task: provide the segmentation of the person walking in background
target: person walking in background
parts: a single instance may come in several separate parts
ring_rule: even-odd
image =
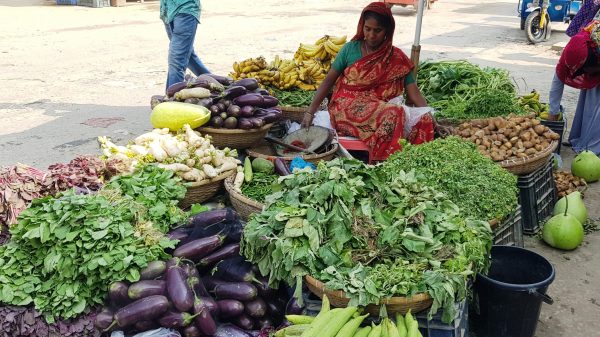
[[[600,8],[600,0],[585,0],[585,1],[581,9],[576,14],[566,30],[566,34],[570,37],[572,37],[577,34],[580,30],[591,22],[595,15],[599,12]]]
[[[167,88],[173,84],[184,80],[186,69],[190,69],[196,76],[210,72],[203,63],[194,51],[193,47],[197,28],[197,26],[200,22],[201,5],[199,0],[160,0],[160,18],[164,22],[167,34],[170,40],[168,58],[168,72],[166,86]]]

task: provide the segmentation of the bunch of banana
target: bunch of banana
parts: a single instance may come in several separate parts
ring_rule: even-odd
[[[326,35],[315,43],[318,45],[323,45],[326,51],[329,56],[329,59],[334,59],[337,54],[341,48],[346,42],[346,36],[335,37]]]
[[[337,54],[346,41],[346,36],[336,37],[325,35],[316,41],[315,44],[305,44],[301,43],[294,56],[294,60],[298,63],[307,60],[317,60],[321,62],[333,59]]]
[[[319,61],[313,60],[306,60],[298,63],[299,80],[307,84],[320,84],[324,80],[326,73],[323,66]]]
[[[264,57],[260,56],[261,57],[247,59],[241,62],[234,62],[233,67],[234,72],[229,75],[235,80],[243,78],[248,78],[253,77],[258,79],[258,75],[261,71],[266,70],[268,65]]]
[[[530,94],[523,96],[519,97],[519,103],[523,108],[526,112],[533,113],[538,117],[545,120],[549,118],[549,105],[544,103],[540,103],[540,95],[536,90],[532,90]]]

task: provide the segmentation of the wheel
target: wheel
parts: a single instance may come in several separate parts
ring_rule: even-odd
[[[523,30],[525,29],[525,26],[526,18],[521,18],[520,23],[520,29]]]
[[[542,42],[547,38],[549,27],[549,18],[546,14],[546,24],[544,28],[540,30],[539,24],[541,15],[539,10],[534,12],[530,13],[527,17],[525,24],[525,29],[527,37],[530,42],[534,44]]]

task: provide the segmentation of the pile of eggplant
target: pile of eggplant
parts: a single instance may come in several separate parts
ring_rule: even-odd
[[[151,108],[164,101],[180,101],[203,106],[211,111],[211,118],[207,126],[215,128],[240,129],[246,130],[259,128],[267,124],[276,122],[282,118],[282,111],[277,107],[279,103],[276,97],[271,96],[267,90],[260,88],[257,80],[251,77],[233,82],[230,78],[212,74],[204,74],[197,77],[191,77],[181,82],[176,83],[168,87],[165,96],[156,95],[151,98]]]
[[[169,233],[170,238],[180,240],[168,261],[152,261],[140,274],[140,280],[134,283],[116,282],[110,286],[108,304],[96,318],[95,327],[105,332],[121,330],[128,334],[146,331],[160,327],[175,329],[185,337],[209,336],[224,337],[239,337],[258,336],[260,331],[278,326],[283,323],[287,307],[293,312],[296,305],[285,288],[275,289],[269,287],[267,278],[260,276],[258,269],[239,255],[239,243],[243,228],[243,223],[235,211],[229,208],[200,213],[191,217],[181,226]]]

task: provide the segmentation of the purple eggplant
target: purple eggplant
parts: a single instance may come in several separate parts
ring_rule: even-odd
[[[200,98],[197,104],[198,105],[205,107],[205,108],[209,109],[210,107],[213,103],[213,99],[211,98],[202,98],[201,100]]]
[[[162,275],[163,275],[166,270],[166,262],[164,261],[152,261],[143,269],[140,272],[140,280],[152,280],[157,278]]]
[[[203,87],[212,91],[222,92],[224,90],[224,86],[215,79],[213,77],[203,74],[189,81],[188,86],[189,87]]]
[[[270,95],[269,91],[263,88],[260,88],[253,90],[252,93],[256,93],[260,94],[264,96],[265,95]]]
[[[240,107],[236,105],[232,104],[227,108],[227,112],[229,116],[238,118],[239,116],[240,118],[241,111]]]
[[[252,319],[246,315],[245,314],[241,314],[241,315],[235,317],[231,319],[231,322],[241,328],[245,330],[250,330],[254,327],[254,323]]]
[[[252,91],[258,89],[259,85],[257,80],[253,78],[246,78],[234,82],[229,86],[241,86],[245,87],[248,91]]]
[[[113,322],[113,315],[114,315],[113,311],[108,308],[104,308],[101,312],[96,315],[94,322],[94,326],[100,330],[104,330],[108,328]]]
[[[166,270],[167,270],[172,267],[177,266],[181,264],[182,259],[178,257],[174,257],[166,261]]]
[[[220,317],[225,318],[234,317],[239,315],[244,312],[244,304],[238,300],[228,299],[220,300],[216,301],[218,308]]]
[[[224,259],[235,256],[239,256],[240,247],[240,243],[233,243],[224,246],[218,250],[203,258],[197,264],[202,267],[207,267],[212,265]]]
[[[154,295],[166,295],[166,282],[163,280],[141,280],[130,285],[128,289],[128,297],[133,300],[135,300]]]
[[[275,171],[278,175],[282,176],[286,176],[292,173],[287,164],[282,158],[278,157],[277,157],[274,162]]]
[[[213,235],[211,236],[202,238],[191,241],[184,244],[176,248],[174,252],[173,251],[173,256],[178,257],[189,259],[194,261],[200,259],[216,250],[218,248],[224,243],[225,236],[221,235]]]
[[[240,129],[245,130],[249,130],[255,128],[253,123],[252,122],[249,118],[239,118],[237,127]]]
[[[212,274],[214,276],[227,281],[236,282],[247,282],[254,281],[259,282],[256,277],[252,269],[252,265],[250,262],[246,261],[244,257],[239,255],[222,260],[217,263],[213,269]]]
[[[169,306],[169,300],[164,296],[160,295],[156,295],[143,298],[131,303],[120,309],[115,313],[113,325],[116,324],[122,328],[128,327],[134,325],[137,321],[154,320],[156,319],[166,312]]]
[[[226,99],[234,99],[240,96],[244,95],[248,93],[248,90],[243,86],[230,86],[224,91],[220,97]]]
[[[204,75],[212,77],[224,86],[228,86],[232,84],[233,83],[233,79],[230,77],[223,76],[210,73],[209,73],[204,74]]]
[[[233,100],[233,104],[235,104],[239,106],[243,106],[250,105],[255,106],[262,107],[264,103],[264,99],[262,95],[260,94],[253,93],[249,93],[237,97]]]
[[[172,240],[180,240],[184,239],[191,233],[192,229],[193,228],[185,227],[179,227],[175,229],[174,229],[167,233],[167,237]]]
[[[145,321],[139,321],[134,324],[134,327],[137,331],[142,332],[156,329],[160,327],[160,326],[156,321],[152,320],[153,321],[147,320],[143,320]]]
[[[192,315],[185,312],[179,312],[169,311],[162,315],[159,319],[159,323],[161,327],[176,329],[180,329],[185,327],[191,324],[194,319],[198,314]]]
[[[242,301],[249,301],[255,299],[257,295],[257,290],[255,286],[250,283],[246,282],[233,282],[229,283],[219,284],[214,288],[214,292],[217,299],[236,299]]]
[[[203,279],[198,276],[193,276],[195,277],[188,277],[188,284],[194,293],[195,294],[199,296],[206,296],[206,297],[210,296],[207,290],[204,285],[203,281],[201,280]]]
[[[183,337],[201,337],[202,335],[199,329],[194,325],[190,325],[183,329]]]
[[[168,269],[166,273],[167,291],[169,298],[177,310],[184,312],[189,310],[193,307],[194,301],[193,293],[187,282],[186,276],[183,269],[178,266],[173,266]]]
[[[269,299],[266,301],[267,309],[267,316],[271,318],[276,323],[280,323],[283,319],[285,312],[284,313],[285,304],[273,299]]]
[[[251,117],[253,116],[255,111],[255,107],[250,105],[246,105],[241,107],[240,114],[243,117]]]
[[[253,124],[253,128],[259,128],[263,127],[266,123],[265,122],[262,118],[254,117],[252,118],[250,118],[250,119]]]
[[[257,282],[255,282],[255,286],[256,286],[258,291],[258,295],[263,298],[272,298],[276,296],[276,289],[270,287],[269,285],[269,281],[268,277],[264,277],[262,276],[257,278]],[[254,269],[251,271],[255,272]]]
[[[188,218],[184,225],[186,227],[191,227],[193,228],[198,226],[203,227],[211,225],[218,222],[227,221],[232,221],[239,218],[237,214],[233,209],[229,208],[222,208],[224,209],[213,210],[199,213],[192,216]]]
[[[267,304],[262,298],[258,297],[256,299],[244,303],[245,311],[245,313],[249,316],[253,318],[260,318],[264,316],[266,314],[267,310]]]
[[[173,84],[168,87],[166,91],[166,95],[169,97],[173,97],[179,91],[188,87],[188,83],[185,81],[181,81],[183,82],[178,82]]]
[[[183,243],[187,243],[194,240],[211,236],[215,235],[228,236],[233,227],[237,225],[240,220],[236,220],[232,221],[223,221],[215,223],[210,225],[204,226],[198,226],[194,227],[193,231]]]
[[[216,331],[216,324],[210,312],[209,304],[200,298],[196,298],[193,307],[196,318],[195,319],[195,324],[203,334],[208,335],[213,335]]]
[[[304,306],[300,306],[297,299],[296,298],[292,296],[288,302],[286,306],[285,313],[288,314],[295,314],[297,315],[302,314],[303,310],[304,310]]]
[[[268,317],[262,317],[262,318],[255,320],[255,328],[263,330],[261,329],[263,329],[275,326],[273,321]]]
[[[109,297],[112,304],[116,307],[122,307],[130,303],[131,299],[128,296],[128,285],[123,282],[118,281],[112,283],[109,287]]]
[[[202,282],[208,291],[212,292],[217,285],[230,283],[228,282],[223,280],[212,276],[206,276],[202,277]]]
[[[278,105],[279,103],[278,99],[270,95],[263,95],[263,103],[261,106],[261,107],[266,108],[274,107]]]
[[[240,220],[238,220],[231,223],[231,228],[230,228],[224,243],[239,243],[244,229],[244,223]]]

